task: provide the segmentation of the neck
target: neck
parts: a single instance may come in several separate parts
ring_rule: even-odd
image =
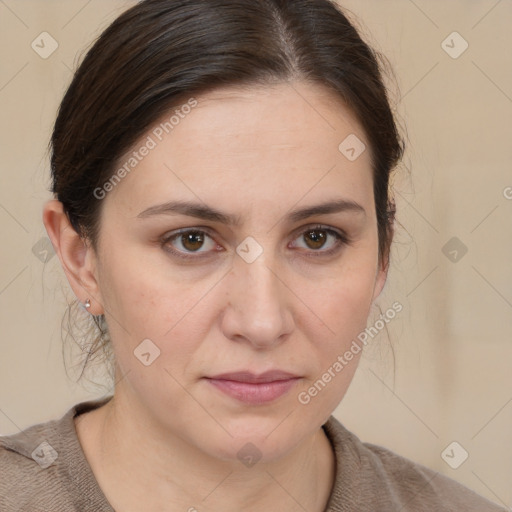
[[[145,409],[134,410],[134,403],[125,401],[118,393],[106,405],[81,416],[76,423],[78,435],[86,456],[101,489],[116,512],[123,512],[131,510],[204,512],[223,510],[227,512],[243,510],[249,512],[275,510],[323,512],[331,492],[335,474],[335,458],[330,442],[321,428],[302,441],[290,452],[278,460],[266,463],[259,462],[247,468],[237,460],[222,460],[211,457],[174,434],[161,428],[150,420]]]

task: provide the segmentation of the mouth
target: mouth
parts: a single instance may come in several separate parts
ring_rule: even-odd
[[[213,387],[232,398],[245,403],[254,405],[268,403],[276,400],[291,390],[302,377],[290,373],[278,370],[272,370],[259,375],[246,371],[227,373],[205,378]]]

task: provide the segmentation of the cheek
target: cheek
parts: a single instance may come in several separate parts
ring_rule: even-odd
[[[186,308],[190,306],[189,301],[196,293],[181,279],[178,272],[167,272],[160,261],[158,265],[151,261],[151,254],[135,248],[125,251],[119,251],[112,247],[102,261],[102,268],[100,274],[100,285],[105,308],[119,321],[130,325],[131,330],[135,330],[145,335],[157,335],[165,325],[169,329]]]
[[[338,360],[338,356],[342,356],[353,347],[361,332],[365,329],[369,312],[369,306],[371,298],[371,286],[362,287],[358,286],[352,287],[345,280],[338,283],[333,283],[330,293],[318,298],[318,315],[325,325],[317,329],[315,334],[310,333],[310,337],[315,340],[313,349],[317,351],[318,374],[325,372]],[[349,383],[356,368],[362,350],[356,347],[346,360],[341,377],[335,379],[340,385],[343,380]],[[324,299],[329,296],[329,300]]]
[[[346,393],[357,369],[364,348],[357,336],[365,329],[370,307],[374,282],[368,269],[359,268],[359,272],[354,271],[339,275],[338,279],[332,279],[318,292],[310,296],[311,300],[308,304],[313,312],[308,316],[310,324],[301,327],[306,333],[310,341],[308,349],[310,361],[314,361],[314,370],[298,391],[297,401],[303,413],[317,419],[322,423],[338,405]]]
[[[326,401],[335,406],[343,396],[355,372],[364,348],[357,337],[365,330],[372,301],[375,279],[376,260],[370,252],[354,253],[352,257],[347,257],[344,264],[328,279],[324,279],[320,287],[314,287],[311,282],[303,284],[308,305],[311,311],[307,316],[310,325],[303,324],[301,328],[313,342],[310,349],[315,352],[314,358],[317,362],[315,378],[325,375],[324,381],[332,382],[319,401]]]
[[[374,290],[376,274],[376,259],[371,255],[360,252],[355,252],[350,258],[346,258],[338,268],[331,271],[328,276],[323,276],[319,284],[306,279],[303,285],[305,295],[314,313],[321,317],[334,333],[336,337],[346,334],[353,334],[353,329],[364,328],[368,317]]]
[[[173,367],[185,370],[196,347],[207,335],[206,331],[210,325],[210,316],[214,315],[216,302],[212,302],[214,294],[210,294],[218,278],[212,275],[209,279],[196,281],[189,279],[185,280],[179,271],[165,272],[160,265],[143,264],[135,255],[135,251],[128,252],[129,256],[118,254],[113,250],[104,258],[100,281],[105,311],[117,359],[131,365],[134,350],[146,339],[151,340],[161,352],[155,366],[172,363]]]

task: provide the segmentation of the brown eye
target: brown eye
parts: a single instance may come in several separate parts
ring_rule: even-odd
[[[326,230],[314,229],[316,230],[311,230],[304,233],[304,239],[310,241],[310,243],[307,242],[309,247],[313,249],[320,249],[325,243],[327,239]]]
[[[192,251],[196,251],[201,248],[204,242],[204,236],[201,232],[193,231],[182,234],[180,239],[183,247],[187,250]]]
[[[350,244],[350,239],[342,232],[319,225],[320,226],[313,226],[301,232],[300,236],[296,240],[300,243],[294,247],[305,249],[305,256],[331,256],[341,250],[342,246]]]
[[[186,230],[183,230],[172,235],[162,238],[162,245],[165,249],[167,251],[176,256],[184,258],[195,258],[208,256],[216,246],[215,241],[204,231],[195,229],[190,229]]]

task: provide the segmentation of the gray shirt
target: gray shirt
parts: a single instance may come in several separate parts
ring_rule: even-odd
[[[115,512],[104,496],[86,459],[77,436],[73,418],[80,414],[101,406],[112,398],[108,397],[75,404],[62,418],[31,426],[16,434],[0,437],[0,512]],[[325,512],[417,512],[422,511],[507,512],[507,509],[492,503],[452,479],[400,456],[382,447],[362,442],[331,415],[323,428],[333,447],[336,460],[336,471],[335,482]]]

